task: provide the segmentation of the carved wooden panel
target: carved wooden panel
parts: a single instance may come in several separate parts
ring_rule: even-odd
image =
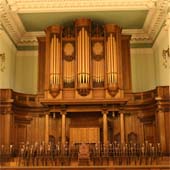
[[[38,92],[42,93],[43,91],[44,93],[45,78],[45,70],[44,72],[45,66],[45,61],[46,63],[45,58],[45,52],[46,50],[45,37],[39,37],[38,40],[39,45],[38,48],[38,53],[39,51],[38,56]]]
[[[149,142],[154,143],[155,141],[155,127],[153,123],[145,123],[144,126],[144,140]]]
[[[130,36],[128,35],[122,35],[122,41],[121,39],[122,45],[122,52],[121,50],[122,56],[122,67],[123,65],[122,69],[123,81],[123,86],[126,91],[130,91],[131,89],[131,70],[130,55]]]
[[[17,127],[16,131],[17,129],[17,144],[22,144],[26,142],[27,140],[26,136],[27,138],[27,130],[26,125],[22,124],[18,124]]]
[[[165,127],[166,141],[166,151],[170,153],[170,139],[169,135],[170,125],[170,110],[169,112],[165,112]]]
[[[73,143],[98,143],[100,140],[100,129],[98,127],[84,128],[80,128],[76,127],[78,128],[70,128],[70,142]]]

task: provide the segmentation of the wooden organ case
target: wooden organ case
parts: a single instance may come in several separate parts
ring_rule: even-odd
[[[123,35],[121,33],[121,29],[119,26],[112,24],[98,25],[93,24],[90,19],[77,19],[74,23],[74,27],[51,26],[45,29],[46,35],[45,42],[47,47],[44,49],[45,55],[45,68],[38,68],[43,70],[39,72],[45,72],[45,76],[43,80],[39,80],[39,84],[45,84],[44,91],[45,89],[45,99],[49,99],[54,100],[63,99],[63,100],[67,98],[72,99],[92,99],[99,98],[103,99],[112,98],[123,98],[123,94],[124,90],[128,84],[131,84],[130,65],[127,66],[127,62],[124,64],[124,59],[122,55],[122,51],[125,50],[126,61],[130,57],[126,55],[129,54],[129,36]],[[122,84],[124,79],[129,83],[126,85]],[[125,72],[126,77],[123,75],[125,71],[123,67],[128,67]],[[128,90],[132,89],[128,86]],[[43,43],[39,43],[40,46]]]
[[[48,26],[45,30],[46,34],[46,38],[38,38],[39,42],[39,85],[38,83],[39,93],[43,93],[42,103],[49,107],[49,113],[52,112],[63,112],[63,107],[66,112],[73,113],[85,114],[85,112],[101,112],[103,115],[103,123],[102,128],[104,134],[108,128],[106,115],[111,112],[118,111],[125,105],[127,101],[124,97],[124,93],[131,90],[130,50],[129,43],[130,39],[130,35],[122,35],[120,26],[109,24],[102,25],[94,23],[89,19],[76,19],[74,24],[68,27],[63,27],[59,25]],[[105,135],[102,141],[107,142],[109,136]],[[63,132],[61,136],[63,138],[62,142],[66,141]],[[71,131],[75,128],[73,124],[70,134],[75,133]],[[64,120],[64,127],[66,122],[62,116],[62,123]],[[95,130],[98,134],[99,137],[99,131]],[[44,63],[44,65],[40,65],[40,63]]]

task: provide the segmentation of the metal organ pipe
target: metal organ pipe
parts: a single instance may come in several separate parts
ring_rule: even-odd
[[[57,34],[54,34],[51,39],[50,44],[50,84],[53,85],[51,84],[55,85],[59,85],[60,79],[60,45],[59,38],[55,35]]]
[[[110,37],[108,37],[107,40],[107,59],[108,63],[107,61],[108,68],[107,72],[108,78],[108,82],[109,84],[111,79],[110,78],[110,71],[111,73],[110,67],[111,69],[110,64],[111,62],[110,57],[111,56],[110,49]]]
[[[78,39],[77,37],[78,43],[77,41],[78,46],[77,44],[78,50],[78,82],[84,84],[89,83],[89,70],[90,72],[89,65],[90,60],[89,57],[89,39],[87,31],[84,27],[82,27],[79,32],[78,35]]]
[[[113,40],[114,56],[114,63],[113,70],[114,68],[114,73],[115,77],[114,75],[114,82],[115,80],[117,84],[118,71],[117,64],[117,56],[116,43],[115,36]]]
[[[56,84],[56,35],[54,33],[54,37],[53,40],[54,38],[53,49],[54,53],[53,51],[54,58],[53,56],[54,60],[54,73],[53,71],[54,77],[54,84]]]
[[[116,43],[115,38],[112,33],[108,36],[106,44],[107,52],[106,50],[107,60],[108,69],[107,71],[108,83],[114,83],[115,81],[116,76],[117,78],[117,62],[116,47]]]
[[[91,84],[90,83],[90,40],[89,36],[91,29],[91,20],[87,19],[77,19],[75,22],[75,27],[76,35],[78,36],[76,40],[77,40],[77,60],[77,68],[78,72],[77,73],[78,77],[77,82],[77,90],[80,95],[86,96],[90,92],[90,88],[89,88]]]
[[[53,37],[50,42],[50,84],[53,84],[54,83],[54,79],[53,70],[54,70],[53,59],[54,55],[53,57]]]
[[[82,60],[82,64],[81,62],[82,66],[82,70],[83,82],[81,83],[84,83],[84,72],[85,74],[84,66],[85,62],[84,64],[84,29],[83,27],[81,31],[82,35],[82,55],[81,53]]]
[[[79,39],[78,43],[79,47],[78,51],[79,51],[78,59],[79,71],[78,70],[79,83],[83,82],[82,81],[81,72],[82,66],[81,65],[82,61],[81,63],[82,59],[82,57],[81,52],[82,54],[81,50],[82,52],[81,40],[82,42],[82,35],[80,30],[79,33],[78,41]]]

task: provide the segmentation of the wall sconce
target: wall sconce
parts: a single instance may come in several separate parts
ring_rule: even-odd
[[[5,53],[0,53],[0,71],[3,72],[4,72],[5,68]]]
[[[170,59],[170,55],[169,48],[168,46],[167,50],[163,50],[162,53],[163,61],[163,65],[166,69],[169,65],[170,68],[170,62],[168,65],[168,59]]]

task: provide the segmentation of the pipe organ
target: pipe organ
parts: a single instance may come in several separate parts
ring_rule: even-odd
[[[51,26],[53,27],[48,27],[46,30],[47,35],[46,38],[46,42],[49,42],[49,44],[47,44],[49,62],[49,90],[52,96],[55,97],[57,96],[61,88],[61,30],[62,30],[60,26]]]
[[[108,24],[104,26],[106,36],[105,34],[106,41],[105,45],[106,51],[106,62],[107,68],[106,72],[107,78],[106,77],[108,91],[113,95],[115,94],[118,89],[118,77],[119,73],[118,71],[119,65],[118,60],[120,57],[118,51],[120,51],[121,46],[119,46],[119,41],[121,38],[121,29],[117,26],[112,24]]]
[[[123,83],[121,78],[123,70],[122,69],[121,43],[122,39],[121,28],[116,25],[110,24],[101,25],[93,23],[90,19],[77,19],[72,26],[65,27],[57,26],[51,26],[46,29],[46,68],[45,72],[46,92],[46,98],[57,98],[61,99],[67,89],[72,91],[73,96],[93,98],[93,94],[96,89],[100,89],[106,98],[108,97],[111,98],[116,96],[120,96],[120,85]]]
[[[76,36],[76,42],[77,60],[77,86],[78,92],[82,95],[86,95],[89,93],[90,85],[90,57],[91,59],[90,54],[90,27],[91,21],[89,20],[84,19],[82,20],[76,20],[75,25],[77,38]]]

